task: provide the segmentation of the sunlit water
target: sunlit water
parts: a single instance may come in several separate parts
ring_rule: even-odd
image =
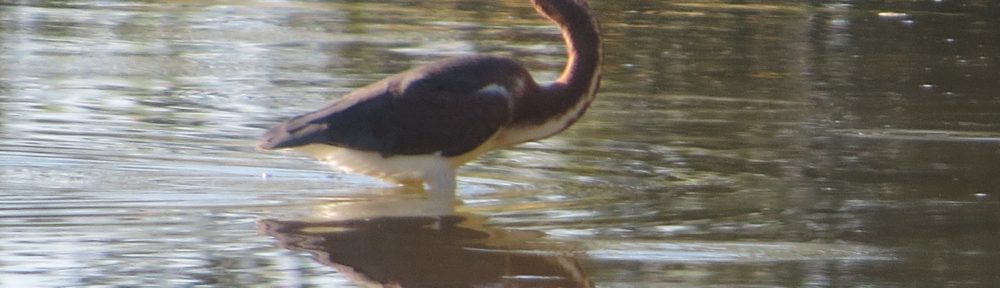
[[[766,1],[591,1],[603,24],[607,55],[602,91],[587,115],[573,128],[555,138],[489,154],[460,171],[459,207],[433,202],[367,178],[332,171],[300,155],[253,151],[254,139],[269,126],[382,77],[447,56],[466,53],[489,53],[516,57],[541,80],[553,79],[565,60],[556,29],[533,13],[526,1],[161,1],[157,2],[77,1],[26,2],[0,0],[0,285],[12,287],[143,286],[347,286],[394,282],[409,287],[501,286],[718,287],[992,287],[1000,279],[1000,105],[998,7],[990,1],[890,1],[876,5],[838,1]],[[381,218],[443,211],[455,215],[441,218]]]

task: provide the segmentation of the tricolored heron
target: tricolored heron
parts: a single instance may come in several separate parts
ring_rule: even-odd
[[[258,150],[269,150],[289,148],[306,153],[346,171],[367,175],[402,184],[426,185],[433,195],[453,195],[456,186],[455,172],[458,167],[488,151],[548,137],[566,129],[579,119],[594,99],[599,85],[602,54],[598,23],[585,0],[532,0],[535,10],[559,26],[567,48],[568,61],[559,78],[551,83],[539,86],[522,65],[509,58],[483,55],[455,57],[412,69],[358,89],[320,109],[291,119],[267,131],[260,140]]]

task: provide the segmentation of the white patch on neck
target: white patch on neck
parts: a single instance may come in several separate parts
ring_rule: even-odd
[[[509,97],[511,96],[510,92],[504,87],[496,83],[492,83],[476,91],[475,94],[494,94],[501,95],[505,97]]]
[[[589,84],[590,84],[582,98],[569,110],[560,115],[553,118],[538,126],[510,127],[499,139],[500,146],[510,146],[525,142],[539,140],[554,135],[567,128],[570,123],[581,117],[583,112],[590,104],[595,99],[601,71],[601,59],[598,59],[597,64]],[[602,58],[600,50],[598,50],[598,56]]]

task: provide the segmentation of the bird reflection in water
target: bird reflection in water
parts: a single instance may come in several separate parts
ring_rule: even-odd
[[[346,212],[379,207],[386,209],[403,208],[408,200],[393,199],[383,204],[379,200],[339,203],[317,207],[321,214],[331,215],[331,219],[289,220],[266,219],[257,221],[258,231],[275,238],[280,246],[295,251],[310,252],[318,262],[334,268],[341,274],[362,285],[378,287],[593,287],[578,262],[579,253],[561,243],[546,243],[541,233],[526,231],[510,231],[484,225],[485,217],[464,213],[453,213],[442,216],[406,216],[394,211],[389,216],[375,217],[370,214],[360,218],[340,217]],[[420,199],[411,199],[409,204],[417,205],[416,214],[426,214],[427,209],[418,206],[435,206]]]

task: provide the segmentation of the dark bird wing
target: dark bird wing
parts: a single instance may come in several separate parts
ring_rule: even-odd
[[[471,151],[486,141],[511,120],[511,83],[524,80],[511,78],[527,76],[526,69],[510,59],[485,56],[472,56],[445,60],[398,74],[355,91],[319,110],[293,118],[264,134],[258,147],[262,149],[290,148],[311,144],[324,144],[358,150],[378,152],[384,156],[440,153],[445,156],[456,156]]]

